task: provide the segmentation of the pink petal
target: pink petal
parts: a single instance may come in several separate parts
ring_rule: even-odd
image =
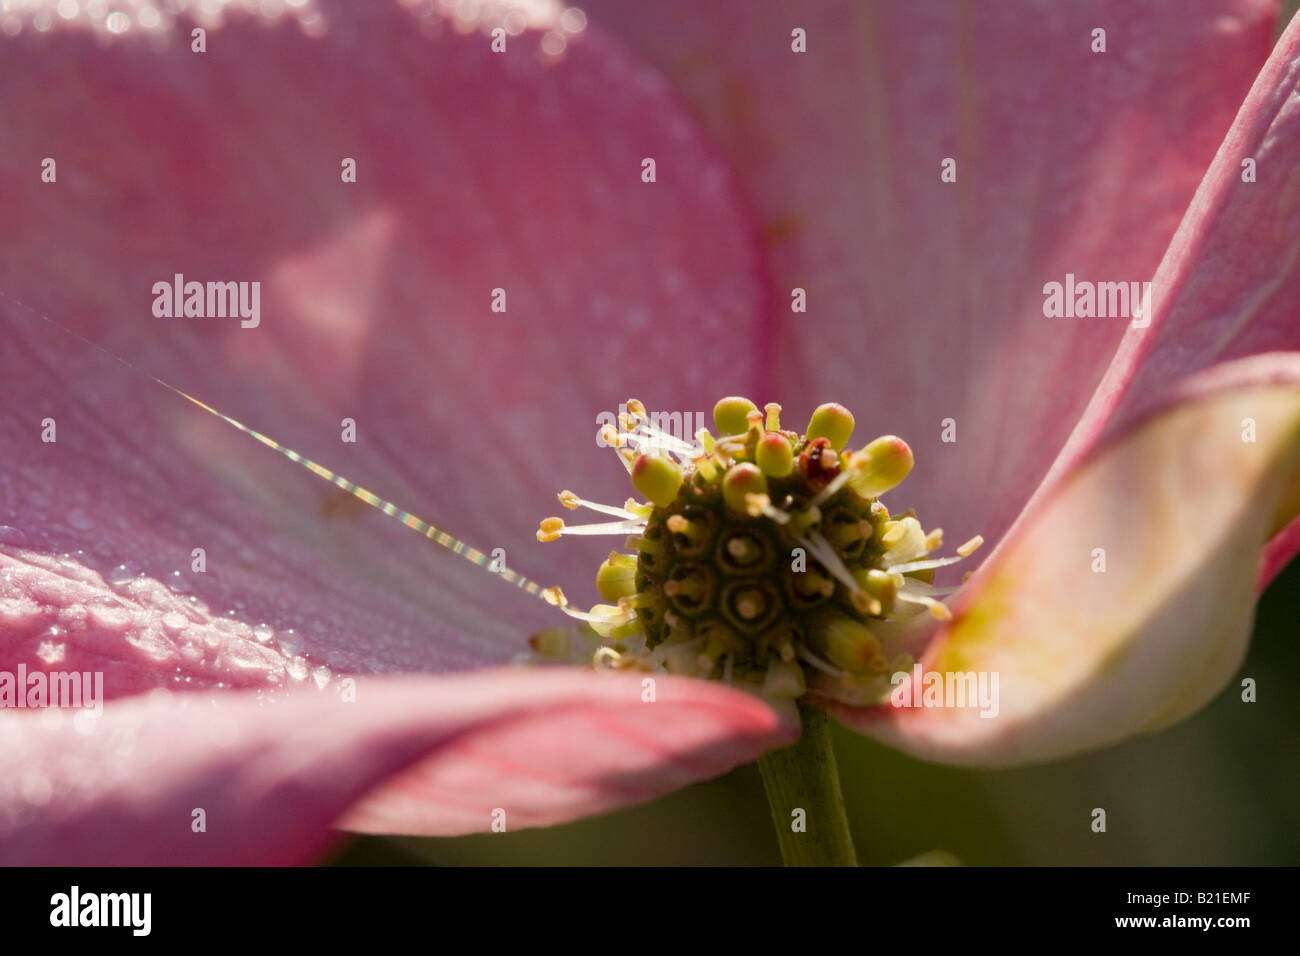
[[[997,673],[1000,703],[996,716],[985,719],[977,708],[843,710],[840,717],[864,732],[925,759],[980,765],[1016,764],[1055,758],[1164,728],[1195,712],[1218,693],[1239,667],[1251,634],[1258,555],[1269,535],[1300,512],[1295,492],[1300,474],[1300,352],[1259,356],[1224,365],[1185,381],[1145,418],[1095,451],[1064,480],[972,580],[950,623],[930,646],[921,661],[926,671]],[[1242,440],[1247,418],[1254,422],[1256,441]],[[1098,549],[1104,549],[1105,571],[1097,573]]]
[[[960,541],[977,532],[996,542],[1041,479],[1103,372],[1125,327],[1123,320],[1045,319],[1043,285],[1071,273],[1096,281],[1150,279],[1196,186],[1270,47],[1276,4],[1262,0],[981,4],[893,2],[792,5],[775,0],[736,4],[594,0],[584,4],[594,24],[609,27],[668,74],[720,141],[760,213],[770,246],[776,298],[776,363],[770,392],[755,399],[782,401],[796,420],[824,400],[852,406],[863,439],[886,432],[905,436],[917,454],[917,470],[895,497]],[[790,313],[790,289],[807,289],[808,314]],[[1091,53],[1091,30],[1107,29],[1108,53]],[[807,54],[791,53],[791,29],[807,30]],[[957,159],[957,183],[940,182],[940,162]],[[948,417],[956,421],[956,444],[940,440]]]
[[[202,57],[190,52],[186,22],[159,47],[137,29],[104,45],[66,27],[0,38],[0,180],[8,245],[0,266],[0,290],[460,536],[484,551],[503,547],[509,566],[594,600],[591,577],[606,541],[542,549],[533,533],[562,486],[620,502],[631,490],[613,455],[596,447],[596,415],[632,395],[673,408],[708,408],[716,392],[751,388],[758,370],[750,332],[760,324],[758,258],[747,221],[722,164],[657,77],[591,30],[571,38],[560,62],[541,62],[537,31],[511,38],[508,55],[493,55],[485,33],[464,34],[389,4],[331,6],[322,38],[308,37],[291,22],[231,15]],[[533,629],[561,621],[552,609],[430,544],[151,382],[0,298],[6,344],[0,359],[0,523],[9,572],[0,585],[0,661],[115,670],[114,697],[163,682],[276,686],[295,657],[338,672],[460,669],[509,659]],[[262,325],[242,330],[234,320],[154,318],[152,284],[180,272],[196,280],[262,280]],[[727,354],[726,372],[704,376],[700,356]],[[358,184],[339,181],[343,156],[358,158]],[[43,156],[58,159],[58,183],[38,179]],[[658,159],[659,182],[640,182],[644,156]],[[342,418],[356,419],[358,443],[340,442]],[[208,572],[191,572],[192,548],[207,549]],[[57,420],[58,443],[41,443],[43,418]],[[508,291],[506,314],[489,311],[495,287]],[[252,630],[264,622],[279,636],[259,643]]]
[[[1300,161],[1300,20],[1293,20],[1254,84],[1196,195],[1152,283],[1155,305],[1150,327],[1130,330],[1067,447],[1054,466],[1047,488],[1072,467],[1105,432],[1118,430],[1147,412],[1170,384],[1185,375],[1218,363],[1271,350],[1300,348],[1300,194],[1295,173]],[[1261,587],[1300,549],[1300,527],[1292,527],[1271,543],[1261,569]],[[1243,160],[1254,160],[1255,182],[1243,182]]]
[[[429,758],[396,792],[374,792],[352,824],[430,833],[486,828],[491,807],[507,807],[512,827],[555,822],[655,795],[744,761],[792,736],[767,707],[716,687],[664,685],[653,707],[591,677],[509,671],[395,688],[375,683],[373,711],[300,696],[263,707],[250,695],[181,695],[159,702],[128,696],[151,687],[280,689],[372,671],[455,670],[506,660],[555,612],[370,510],[120,364],[35,318],[16,299],[374,490],[553,584],[588,585],[601,546],[540,549],[532,534],[563,482],[593,497],[626,497],[626,475],[595,443],[596,415],[634,394],[659,408],[706,409],[717,393],[753,389],[762,282],[753,233],[723,165],[657,76],[592,31],[569,37],[561,60],[541,62],[537,32],[511,38],[509,56],[491,54],[488,39],[381,4],[330,7],[324,36],[305,36],[292,23],[231,15],[200,60],[188,50],[188,22],[160,44],[136,31],[110,41],[64,28],[0,38],[0,175],[7,254],[0,261],[0,448],[0,667],[105,671],[110,702],[94,736],[9,713],[0,722],[0,755],[23,773],[7,788],[3,842],[11,860],[249,862],[303,860],[321,846],[321,828],[394,772]],[[152,285],[178,271],[191,279],[263,281],[261,326],[242,330],[234,320],[154,319]],[[205,806],[219,833],[197,847],[188,828],[191,807]],[[210,707],[229,714],[237,746],[212,741]],[[342,157],[358,158],[359,183],[340,183]],[[58,159],[58,183],[38,181],[43,156]],[[357,420],[358,444],[340,443],[341,418]],[[726,370],[705,375],[700,356],[724,354]],[[508,779],[482,772],[482,760],[516,766]],[[641,183],[641,160],[657,159],[658,183]],[[508,313],[489,311],[495,287],[508,290]],[[58,442],[40,442],[43,418],[57,420]],[[191,571],[192,548],[207,549],[207,572]]]
[[[19,711],[0,721],[0,746],[8,771],[0,777],[0,864],[29,865],[289,864],[313,859],[333,840],[328,828],[347,810],[347,823],[357,829],[445,834],[490,831],[498,808],[508,830],[555,823],[654,797],[688,783],[721,773],[797,736],[764,703],[712,683],[660,677],[655,703],[643,703],[641,680],[582,672],[504,670],[459,677],[360,679],[351,704],[332,694],[301,693],[273,699],[242,692],[207,698],[161,691],[109,705],[97,720],[91,712]],[[204,811],[206,832],[192,829],[198,808]]]

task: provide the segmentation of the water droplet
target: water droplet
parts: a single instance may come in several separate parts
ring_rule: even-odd
[[[128,583],[138,575],[138,569],[128,563],[118,564],[107,576],[109,584],[116,586]]]
[[[162,621],[163,627],[169,632],[174,633],[178,633],[188,625],[188,619],[183,615],[174,611],[163,614]]]
[[[266,624],[261,624],[253,629],[253,636],[259,643],[266,644],[270,642],[275,636],[274,630]]]
[[[28,539],[25,533],[15,527],[7,525],[0,525],[0,543],[17,547],[25,547],[28,543]]]
[[[305,680],[308,674],[308,670],[307,665],[304,659],[300,657],[296,657],[288,663],[287,668],[288,673],[291,678],[298,681]]]
[[[311,675],[318,688],[322,689],[330,682],[332,675],[328,668],[323,666],[319,666],[312,671]]]
[[[88,531],[94,528],[95,524],[94,520],[82,510],[78,509],[74,509],[68,513],[67,520],[70,526],[74,529],[80,531]]]
[[[299,636],[295,634],[293,630],[289,630],[280,634],[277,642],[280,649],[283,653],[289,656],[297,656],[303,651],[303,643]]]
[[[63,661],[66,653],[66,644],[61,642],[44,641],[39,644],[35,655],[47,665],[54,665]]]
[[[190,583],[182,574],[180,570],[175,570],[169,577],[167,582],[172,591],[179,593],[186,593],[190,591],[192,587]]]

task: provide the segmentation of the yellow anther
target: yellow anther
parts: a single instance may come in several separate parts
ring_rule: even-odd
[[[890,521],[885,524],[881,540],[886,547],[892,547],[901,542],[907,533],[907,527],[903,521]]]
[[[780,430],[780,414],[782,407],[773,401],[765,405],[766,420],[765,427],[767,431],[774,432]]]
[[[860,590],[850,591],[850,600],[856,610],[865,615],[872,616],[881,614],[883,609],[881,602],[864,591]]]
[[[575,510],[580,507],[580,498],[575,493],[565,490],[558,494],[558,498],[561,504],[566,508],[571,510]]]
[[[977,535],[960,546],[956,549],[956,553],[962,557],[968,557],[981,547],[984,542],[982,535]]]
[[[933,617],[941,621],[948,621],[952,619],[952,614],[949,608],[940,601],[930,600],[927,604],[928,609]]]
[[[558,517],[548,517],[541,521],[536,535],[538,542],[548,542],[556,540],[560,537],[564,524],[563,520]]]

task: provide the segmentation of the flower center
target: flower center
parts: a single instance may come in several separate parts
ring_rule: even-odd
[[[822,695],[853,702],[870,703],[888,694],[890,673],[911,668],[911,658],[890,648],[924,610],[940,620],[950,616],[933,583],[933,569],[960,561],[983,542],[972,538],[951,558],[928,558],[942,543],[942,531],[925,532],[913,512],[892,517],[879,497],[897,486],[913,467],[912,451],[902,439],[884,435],[856,451],[846,450],[855,423],[850,412],[836,403],[819,406],[803,435],[781,428],[779,405],[768,404],[763,413],[749,400],[730,396],[714,407],[718,439],[702,428],[693,444],[666,432],[640,402],[630,399],[616,429],[608,425],[599,437],[616,448],[645,504],[630,498],[621,508],[595,504],[566,491],[558,497],[567,508],[589,507],[619,520],[569,527],[558,516],[542,521],[537,538],[548,542],[568,533],[624,535],[631,553],[612,552],[596,573],[597,590],[606,601],[585,612],[571,607],[556,588],[549,597],[589,629],[583,636],[555,628],[533,636],[533,649],[547,657],[589,659],[598,666],[656,671],[722,680],[771,698],[798,698],[813,686]]]

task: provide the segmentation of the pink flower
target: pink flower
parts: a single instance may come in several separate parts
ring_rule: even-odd
[[[924,758],[989,765],[1048,759],[1168,725],[1202,706],[1236,671],[1257,591],[1300,547],[1300,355],[1300,220],[1293,173],[1300,144],[1300,26],[1293,24],[1270,55],[1273,3],[997,5],[967,18],[905,4],[821,6],[792,15],[784,4],[588,4],[586,18],[544,4],[498,55],[483,24],[459,25],[421,8],[310,5],[274,22],[233,14],[192,53],[191,23],[64,20],[47,4],[0,17],[0,190],[5,195],[0,370],[0,671],[104,672],[102,717],[23,709],[1,715],[0,841],[5,862],[294,862],[319,853],[336,825],[372,832],[444,834],[551,824],[647,798],[724,771],[792,740],[798,729],[762,701],[709,681],[662,677],[652,706],[633,677],[504,667],[555,611],[404,529],[36,315],[33,309],[485,550],[505,548],[508,565],[577,595],[606,548],[533,544],[531,532],[561,486],[619,502],[629,491],[594,447],[595,413],[633,394],[655,407],[703,409],[731,392],[780,401],[798,418],[826,399],[852,404],[864,431],[905,435],[919,462],[903,499],[958,541],[980,532],[995,546],[923,651],[929,668],[1000,673],[999,718],[953,709],[838,708],[841,720]],[[261,320],[154,317],[152,287],[179,273],[200,281],[261,281]],[[1070,275],[1089,282],[1153,281],[1150,322],[1044,316],[1044,286]],[[806,289],[808,312],[789,311],[793,288]],[[793,28],[806,30],[808,53],[791,51]]]

